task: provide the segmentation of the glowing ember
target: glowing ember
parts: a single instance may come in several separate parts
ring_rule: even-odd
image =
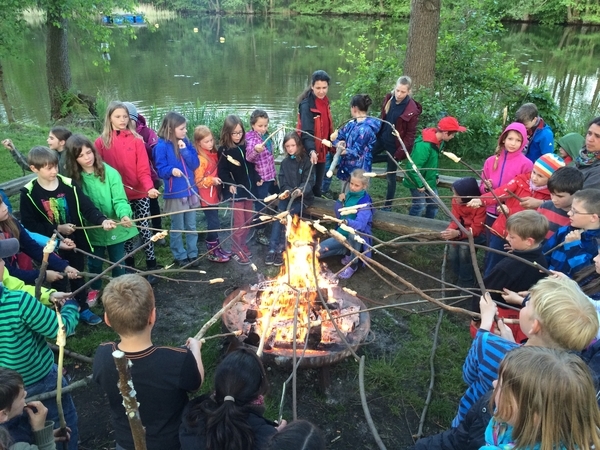
[[[313,246],[316,245],[310,225],[296,217],[292,218],[287,216],[288,223],[286,229],[287,248],[284,257],[284,263],[277,278],[254,287],[256,293],[250,301],[243,327],[243,335],[259,337],[263,335],[264,327],[268,327],[265,337],[266,348],[278,347],[283,348],[291,347],[295,338],[297,345],[303,346],[308,337],[309,348],[317,348],[325,344],[339,343],[340,339],[319,298],[319,291],[326,301],[333,317],[344,316],[336,319],[336,324],[344,334],[351,333],[359,324],[359,306],[349,304],[345,305],[334,277],[329,273],[322,271],[315,257],[317,267],[313,270]],[[294,337],[294,318],[297,307],[296,333]]]

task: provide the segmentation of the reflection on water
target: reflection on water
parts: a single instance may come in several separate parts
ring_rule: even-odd
[[[306,85],[309,75],[316,69],[325,69],[335,80],[330,89],[330,99],[335,100],[345,79],[337,75],[337,67],[347,68],[339,50],[362,34],[374,33],[374,21],[369,19],[304,17],[215,17],[181,18],[161,22],[159,28],[149,27],[136,30],[137,39],[129,42],[119,36],[122,31],[116,30],[116,45],[109,49],[111,62],[109,71],[93,63],[102,57],[83,45],[78,30],[72,30],[70,36],[70,56],[74,86],[83,93],[94,94],[99,92],[114,98],[135,102],[143,113],[153,106],[164,108],[188,102],[212,103],[226,110],[234,110],[244,113],[258,107],[266,109],[276,122],[295,117],[295,99]],[[562,113],[591,115],[590,109],[597,109],[599,100],[598,61],[600,30],[587,27],[550,27],[513,25],[501,39],[502,48],[515,57],[527,83],[534,86],[547,84],[560,104]],[[18,121],[46,123],[49,107],[45,76],[45,37],[42,25],[31,27],[19,51],[21,58],[4,62],[7,88]],[[407,23],[395,21],[385,26],[402,40],[406,39]]]

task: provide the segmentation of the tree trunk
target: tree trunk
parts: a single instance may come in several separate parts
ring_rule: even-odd
[[[4,81],[4,76],[2,64],[0,61],[0,97],[6,113],[8,123],[14,123],[15,120],[12,108],[9,101],[8,95]]]
[[[63,14],[58,5],[52,5],[47,10],[47,34],[46,57],[46,68],[51,110],[51,119],[57,120],[69,114],[67,111],[61,111],[61,107],[67,100],[67,94],[71,87],[71,74],[68,55],[67,26],[67,20],[62,17]]]
[[[407,48],[406,53],[403,70],[404,75],[410,76],[413,81],[413,88],[417,89],[421,86],[432,88],[434,84],[435,76],[435,66],[439,27],[440,25],[440,14],[441,0],[412,0]]]

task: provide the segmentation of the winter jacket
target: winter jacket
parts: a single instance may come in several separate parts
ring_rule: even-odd
[[[136,122],[136,132],[142,137],[146,150],[150,164],[151,173],[151,177],[154,182],[160,179],[157,172],[154,162],[153,155],[153,150],[155,146],[158,142],[158,137],[155,131],[147,126],[147,123],[145,117],[138,113],[138,118]]]
[[[95,146],[103,160],[105,162],[118,171],[122,178],[128,200],[137,200],[148,197],[148,191],[154,187],[150,172],[150,164],[144,143],[142,139],[137,137],[128,130],[122,131],[112,131],[112,139],[110,148],[105,147],[101,137],[95,141]]]
[[[479,450],[481,446],[485,445],[485,430],[492,417],[492,412],[489,404],[494,390],[490,390],[477,401],[469,410],[462,421],[455,427],[438,434],[419,439],[409,450]]]
[[[218,153],[219,157],[218,162],[218,172],[219,178],[224,182],[223,189],[223,193],[229,193],[229,188],[232,184],[237,186],[237,192],[235,196],[235,200],[248,199],[252,199],[251,192],[257,176],[255,169],[255,165],[246,160],[246,154],[245,145],[238,145],[231,148],[219,147]],[[239,165],[231,162],[226,158],[229,156],[239,163]]]
[[[121,177],[115,169],[104,163],[105,173],[105,179],[103,183],[94,173],[81,172],[82,182],[82,190],[105,216],[118,222],[124,217],[133,218],[133,213],[126,196]],[[87,230],[91,244],[103,247],[124,242],[138,235],[138,229],[134,226],[127,228],[119,225],[113,229],[106,231],[101,228],[95,228]]]
[[[342,216],[339,211],[343,207],[348,205],[337,200],[335,203],[335,214],[338,219],[343,219],[347,220],[349,226],[358,232],[366,234],[364,236],[361,234],[366,243],[361,246],[361,252],[367,249],[370,249],[372,245],[372,238],[370,237],[372,234],[373,210],[370,206],[358,208],[356,214],[350,216],[346,215]],[[363,196],[354,204],[358,205],[372,205],[372,199],[366,191]],[[365,254],[366,256],[371,257],[371,250],[368,250]]]
[[[359,123],[356,119],[349,122],[339,130],[337,139],[332,143],[336,146],[339,141],[345,141],[346,145],[346,153],[340,156],[337,173],[337,177],[343,181],[348,181],[353,170],[360,169],[370,172],[372,168],[372,151],[377,139],[377,134],[380,128],[380,122],[374,118],[368,117]]]
[[[534,163],[544,154],[554,152],[554,136],[550,127],[545,123],[542,128],[537,128],[534,132],[532,137],[530,138],[528,147],[525,150],[526,157]]]
[[[254,164],[258,177],[258,181],[272,181],[276,179],[276,171],[272,145],[270,141],[265,145],[265,149],[260,153],[255,150],[256,145],[263,144],[263,138],[257,131],[252,130],[245,134],[246,144],[246,155],[247,161]]]
[[[78,227],[84,226],[84,219],[89,223],[95,225],[101,225],[107,218],[77,186],[73,184],[71,179],[57,174],[60,190],[65,192],[66,206],[70,214],[70,222]],[[21,190],[20,210],[22,224],[28,229],[46,236],[52,236],[56,226],[64,222],[52,222],[41,204],[41,200],[32,196],[32,192],[37,182],[36,178],[25,185]],[[69,236],[79,248],[93,250],[87,229],[78,229]]]
[[[396,121],[394,125],[405,145],[409,153],[411,153],[414,146],[419,118],[419,117],[422,112],[422,106],[411,97],[403,113]],[[380,118],[385,120],[390,107],[391,101],[395,101],[393,93],[388,93],[384,99],[382,104]],[[405,155],[401,145],[396,138],[396,151],[394,157],[398,160],[402,160],[406,159],[406,155]]]
[[[194,171],[194,181],[201,199],[201,206],[205,207],[212,205],[216,205],[220,202],[221,185],[214,185],[214,179],[218,177],[218,154],[215,152],[203,152],[198,153],[199,164],[198,168]]]
[[[528,141],[526,129],[521,123],[510,123],[499,137],[498,144],[502,149],[499,155],[491,155],[485,162],[482,171],[482,176],[483,180],[492,180],[492,190],[507,183],[518,175],[531,172],[533,168],[533,162],[528,159],[522,152],[523,148],[527,145]],[[502,146],[505,138],[509,131],[516,131],[520,133],[523,138],[521,148],[514,152],[507,152]],[[487,212],[495,216],[497,215],[495,204],[487,207]],[[480,187],[480,193],[484,194],[489,191],[485,184],[481,180]],[[494,165],[497,157],[496,171]]]
[[[184,198],[197,195],[197,188],[194,181],[194,172],[199,166],[199,161],[197,153],[190,141],[186,137],[183,141],[187,147],[178,150],[181,156],[177,157],[171,141],[160,138],[154,149],[154,158],[158,174],[164,182],[164,200],[173,199]],[[173,176],[173,169],[179,169],[184,175],[180,177]]]
[[[432,188],[436,188],[438,175],[438,165],[439,153],[443,147],[444,143],[437,140],[436,133],[436,128],[427,128],[422,130],[421,134],[415,142],[411,156],[414,163],[419,170],[421,174]],[[424,186],[421,180],[412,168],[405,169],[405,176],[403,180],[403,185],[407,188],[412,189],[423,188]],[[421,168],[427,168],[422,171]]]
[[[508,215],[509,217],[514,214],[525,209],[520,204],[520,200],[510,195],[508,190],[520,198],[530,197],[546,201],[550,199],[550,193],[546,187],[532,192],[530,186],[531,172],[518,175],[508,183],[493,190],[499,200],[503,202],[509,209]],[[507,218],[505,214],[500,213],[491,228],[500,238],[506,238],[506,224]],[[497,202],[492,193],[487,193],[480,198],[485,205],[497,205]]]
[[[575,164],[577,168],[584,176],[584,180],[583,189],[590,189],[588,188],[600,189],[600,159],[589,165],[581,165],[576,162]],[[580,150],[580,153],[585,152],[585,147]]]
[[[453,198],[451,204],[451,208],[452,215],[456,217],[466,229],[471,231],[473,237],[477,237],[484,232],[484,228],[486,212],[485,207],[475,208],[469,207],[458,198]],[[459,230],[460,232],[458,225],[453,221],[451,221],[447,229]],[[454,240],[461,240],[468,238],[461,232],[459,236]]]
[[[19,241],[20,247],[19,251],[30,257],[34,261],[41,263],[43,258],[43,247],[39,244],[31,237],[26,229],[17,220],[13,218],[19,228]],[[34,285],[39,275],[39,270],[23,270],[19,268],[17,255],[8,258],[4,258],[5,263],[11,275],[21,280],[25,283],[30,285]],[[69,262],[60,258],[56,253],[50,253],[48,260],[48,269],[63,272],[69,264]],[[6,238],[16,237],[4,232]]]
[[[315,102],[316,98],[311,90],[305,99],[300,102],[298,110],[299,111],[297,128],[307,132],[299,134],[308,156],[312,151],[316,151],[319,163],[324,163],[330,149],[322,144],[321,139],[325,139],[329,140],[333,130],[333,121],[331,117],[331,113],[328,107],[327,112],[330,126],[329,129],[324,129],[321,118],[321,114],[317,108]],[[319,139],[311,137],[314,136]]]
[[[600,239],[600,229],[586,230],[582,232],[580,240],[576,240],[565,244],[557,248],[556,247],[565,241],[565,238],[568,233],[577,229],[569,225],[560,228],[553,236],[544,243],[543,252],[550,252],[547,256],[549,269],[562,272],[571,277],[577,272],[587,266],[593,264],[593,258],[598,254],[598,250]]]
[[[564,149],[568,156],[563,159],[568,166],[574,166],[575,164],[574,159],[579,155],[579,151],[584,147],[585,143],[585,138],[577,133],[569,133],[564,136],[558,139],[557,142],[560,148]]]
[[[301,160],[295,157],[288,156],[283,159],[280,165],[280,169],[278,179],[281,192],[289,190],[290,194],[296,189],[300,189],[303,193],[302,200],[305,207],[311,206],[314,200],[314,195],[312,189],[315,182],[315,172],[308,156],[304,154]],[[294,200],[299,202],[299,199]]]
[[[7,267],[4,271],[2,279],[2,285],[7,289],[13,291],[21,291],[26,292],[35,298],[35,279],[33,283],[26,283],[15,275],[13,275],[11,269]],[[54,289],[49,289],[42,287],[41,289],[40,302],[47,306],[51,306],[50,297],[52,293],[57,291]]]

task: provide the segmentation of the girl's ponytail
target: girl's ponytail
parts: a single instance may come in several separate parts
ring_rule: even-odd
[[[496,171],[498,166],[499,157],[502,151],[502,149],[501,145],[499,145],[496,147],[495,154],[494,152],[495,157],[493,167],[493,171]]]

